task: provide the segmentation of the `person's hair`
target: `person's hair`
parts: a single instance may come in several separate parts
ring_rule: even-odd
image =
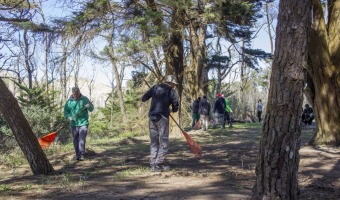
[[[201,97],[196,98],[198,99],[199,102],[201,99]]]
[[[178,83],[177,82],[177,78],[173,75],[170,75],[166,76],[165,82],[167,83],[171,83],[177,85]]]
[[[203,99],[207,99],[207,95],[206,97],[204,94]]]
[[[80,93],[80,89],[77,87],[73,87],[72,89],[72,93]]]
[[[309,104],[305,104],[305,107],[309,107]]]
[[[257,100],[262,102],[262,100],[261,99]]]

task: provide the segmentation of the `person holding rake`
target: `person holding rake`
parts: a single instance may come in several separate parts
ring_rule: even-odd
[[[78,87],[72,87],[72,94],[65,104],[64,109],[64,116],[70,123],[71,131],[73,138],[73,143],[76,156],[76,160],[80,161],[84,161],[85,148],[86,138],[88,131],[89,120],[88,119],[88,111],[92,112],[94,109],[93,105],[87,97],[82,95]]]
[[[177,112],[179,108],[178,96],[176,92],[173,88],[177,85],[176,77],[172,75],[168,75],[166,78],[164,83],[160,83],[155,85],[148,90],[142,97],[142,102],[145,102],[151,98],[151,105],[149,111],[149,121],[150,143],[150,167],[152,172],[170,171],[170,166],[164,164],[165,158],[168,152],[169,146],[169,121],[170,111],[169,107],[171,104],[172,112]]]

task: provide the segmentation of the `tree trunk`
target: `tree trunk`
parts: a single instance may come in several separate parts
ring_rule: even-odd
[[[64,106],[63,105],[64,101],[67,100],[67,79],[68,81],[67,74],[67,64],[68,54],[67,56],[68,45],[66,39],[63,39],[62,44],[62,58],[60,74],[60,80],[61,87],[62,97],[60,101],[60,105],[61,111],[62,112]]]
[[[30,45],[28,39],[28,30],[24,30],[23,38],[24,46],[24,50],[25,68],[27,72],[28,84],[28,88],[31,89],[33,88],[33,72],[34,70],[30,63],[30,60],[32,56],[32,54],[30,55],[29,51],[29,47]],[[31,101],[33,97],[32,94],[29,94],[29,100]]]
[[[252,199],[299,199],[298,184],[299,142],[299,138],[301,131],[300,126],[303,98],[303,87],[304,83],[303,68],[307,63],[307,48],[310,23],[310,18],[311,0],[302,0],[298,1],[292,0],[280,0],[278,23],[276,31],[277,35],[274,58],[272,68],[271,84],[266,114],[260,146],[259,157],[257,162],[256,171],[257,176],[255,185],[253,189],[253,195]]]
[[[269,12],[269,4],[271,4],[267,1],[265,4],[265,9],[267,28],[269,40],[270,40],[271,54],[275,53],[274,52],[273,39],[271,31],[271,22],[272,20],[270,19]]]
[[[115,56],[115,54],[113,46],[113,36],[111,33],[107,38],[107,40],[109,44],[109,56],[112,67],[113,72],[115,77],[117,93],[120,106],[121,115],[123,123],[127,122],[126,115],[125,107],[124,103],[123,94],[122,88],[121,79],[123,79],[123,74],[121,78],[117,67],[117,59]]]
[[[48,174],[54,171],[54,170],[40,146],[37,139],[32,130],[20,108],[17,101],[7,87],[0,77],[0,111],[3,115],[10,127],[14,135],[17,142],[25,156],[31,168],[32,173],[36,175],[41,174]]]
[[[312,104],[314,105],[315,119],[318,125],[318,128],[314,143],[318,144],[334,145],[340,146],[340,113],[335,111],[340,110],[340,51],[340,37],[338,32],[340,20],[339,11],[340,13],[340,0],[335,1],[329,5],[329,24],[326,25],[323,13],[323,9],[320,0],[313,0],[314,5],[313,16],[313,22],[311,32],[311,41],[309,49],[309,53],[310,63],[307,68],[308,73],[312,79],[313,84],[309,87],[313,97],[314,97]]]
[[[183,38],[183,34],[184,30],[183,19],[182,20],[185,11],[180,9],[175,8],[173,12],[171,24],[170,26],[171,30],[170,36],[163,45],[163,47],[166,59],[166,75],[175,75],[177,79],[178,83],[177,87],[176,87],[179,98],[179,103],[180,107],[178,113],[172,115],[175,120],[181,125],[181,120],[180,116],[181,116],[183,85],[184,71],[184,59]],[[176,124],[170,121],[170,130],[180,137],[181,133]]]
[[[45,85],[46,89],[46,98],[47,106],[50,113],[52,111],[51,108],[49,96],[49,87],[48,70],[48,53],[49,49],[47,33],[44,33],[44,57],[45,73],[45,81],[46,87]]]
[[[191,98],[195,99],[200,96],[207,94],[208,88],[208,70],[204,64],[204,61],[206,57],[205,52],[205,46],[206,33],[204,25],[197,25],[193,21],[189,28],[190,47],[190,51],[189,55],[190,63],[189,67],[187,71],[187,80]]]

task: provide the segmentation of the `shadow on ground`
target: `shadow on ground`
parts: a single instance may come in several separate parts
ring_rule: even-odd
[[[250,199],[255,179],[254,169],[255,167],[261,130],[260,126],[245,128],[235,125],[234,128],[218,129],[211,129],[206,132],[200,130],[187,132],[203,147],[203,153],[200,159],[195,158],[190,152],[184,138],[171,138],[168,160],[173,169],[169,172],[151,173],[148,166],[149,144],[148,137],[129,138],[115,143],[105,142],[91,146],[87,149],[86,160],[82,162],[72,160],[73,152],[61,155],[51,155],[49,158],[56,170],[55,174],[47,176],[31,176],[27,170],[17,176],[7,176],[0,181],[0,186],[8,185],[11,187],[0,189],[0,198],[32,199],[145,199]],[[300,178],[301,186],[301,199],[339,199],[339,164],[339,152],[327,149],[318,149],[308,146],[301,150]],[[313,131],[303,131],[304,144],[312,135]]]

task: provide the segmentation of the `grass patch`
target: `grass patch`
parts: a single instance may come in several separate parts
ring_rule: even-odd
[[[142,175],[148,172],[149,170],[148,168],[144,167],[140,167],[136,168],[131,168],[124,170],[120,172],[117,172],[113,177],[114,179],[121,180],[121,179],[133,177],[138,175]]]
[[[24,186],[24,190],[29,190],[27,191],[32,190],[32,184],[27,184]]]
[[[233,128],[240,128],[238,129],[242,128],[244,129],[255,128],[259,128],[261,129],[263,125],[264,124],[257,122],[253,122],[255,123],[237,123],[233,124]]]
[[[0,191],[9,191],[11,188],[11,186],[4,184],[0,184]]]
[[[15,168],[22,165],[27,162],[23,154],[19,149],[16,149],[9,153],[0,155],[0,163],[4,164],[11,167],[11,168]]]
[[[234,185],[234,188],[237,190],[241,191],[246,189],[245,186],[237,184],[238,185]]]
[[[302,129],[300,137],[301,141],[301,144],[305,144],[309,142],[310,142],[310,141],[313,137],[316,131],[317,130],[309,129]]]

